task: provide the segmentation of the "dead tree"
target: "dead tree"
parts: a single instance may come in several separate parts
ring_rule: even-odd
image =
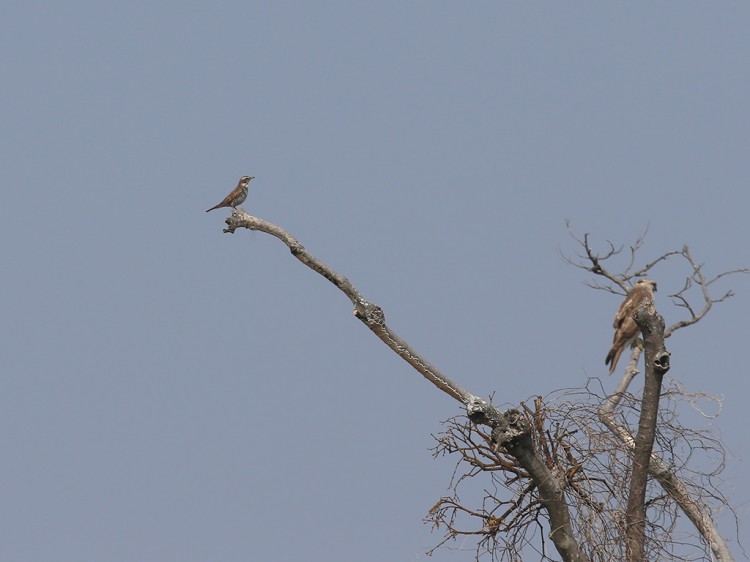
[[[666,492],[688,515],[718,560],[733,560],[697,495],[676,476],[670,465],[663,463],[651,447],[661,437],[659,403],[661,376],[670,367],[663,341],[676,329],[693,324],[703,317],[712,304],[732,295],[711,299],[708,286],[728,271],[707,282],[697,265],[682,291],[672,295],[692,316],[664,331],[664,323],[651,304],[637,312],[636,319],[644,335],[648,372],[655,386],[648,391],[652,401],[635,437],[630,433],[628,416],[619,411],[623,404],[636,403],[621,384],[615,395],[602,400],[598,408],[590,407],[576,415],[552,408],[540,397],[534,400],[534,408],[524,405],[504,411],[458,385],[408,345],[387,325],[383,308],[366,300],[349,280],[310,254],[294,237],[281,227],[234,209],[224,232],[232,233],[241,228],[265,232],[281,240],[298,260],[330,281],[352,301],[354,315],[381,340],[435,386],[463,404],[465,416],[446,421],[448,429],[438,437],[434,455],[459,454],[453,497],[441,499],[430,511],[427,519],[445,532],[443,544],[463,534],[477,537],[477,558],[486,553],[494,559],[519,560],[522,548],[536,548],[546,560],[544,528],[561,559],[567,562],[622,559],[615,554],[627,552],[628,560],[644,560],[653,549],[645,537],[655,535],[646,511],[655,505],[653,497],[646,500],[646,473],[656,477]],[[612,282],[596,287],[614,292],[613,284],[623,290],[658,263],[678,253],[693,263],[688,251],[668,253],[642,268],[633,271],[638,244],[631,248],[632,262],[622,275],[612,275],[601,264],[619,252],[613,247],[601,258],[590,249],[587,236],[580,242],[590,263],[570,262]],[[477,509],[465,506],[457,494],[459,484],[483,473],[510,494],[486,493]],[[686,294],[694,282],[703,289],[706,306],[695,313]],[[623,473],[625,457],[632,460],[632,474],[641,474],[639,482],[621,475],[617,481],[609,478],[613,466]],[[480,522],[478,528],[463,530],[458,527],[459,518]],[[612,498],[631,497],[629,508],[623,513]],[[614,439],[602,439],[593,412]],[[628,372],[634,374],[639,350],[634,349]],[[630,492],[623,495],[622,482],[633,482]],[[590,398],[597,394],[579,389]],[[459,473],[464,466],[470,467],[466,473]]]
[[[624,291],[636,280],[647,275],[665,261],[677,259],[685,263],[687,272],[681,287],[669,296],[676,306],[687,311],[688,317],[658,331],[663,332],[663,338],[653,344],[660,345],[677,330],[694,325],[707,315],[714,304],[722,302],[735,294],[730,290],[717,297],[712,296],[712,285],[725,276],[750,272],[748,268],[729,270],[708,278],[703,271],[703,266],[694,260],[688,247],[666,252],[642,266],[636,267],[638,253],[643,247],[646,231],[627,249],[627,261],[620,274],[613,274],[604,263],[623,254],[624,247],[616,248],[611,242],[607,242],[607,250],[601,255],[594,251],[586,234],[582,239],[575,236],[568,225],[569,233],[582,250],[575,258],[564,256],[565,262],[596,275],[595,280],[586,283],[592,288],[613,292],[612,283]],[[646,458],[643,445],[639,448],[638,437],[634,438],[626,426],[615,422],[613,415],[632,380],[638,374],[637,366],[641,351],[640,346],[634,346],[630,361],[619,385],[603,404],[599,411],[599,419],[625,446],[634,451],[634,470],[632,481],[644,485],[645,473],[636,469],[645,467],[694,525],[704,543],[718,560],[733,560],[711,517],[708,505],[696,500],[704,493],[698,493],[693,497],[685,484],[674,471],[670,470],[659,456],[650,454]],[[661,358],[648,357],[649,346],[646,346],[646,376],[643,393],[642,414],[656,400],[658,409],[658,396],[655,385],[660,385],[665,365]],[[628,560],[646,560],[643,542],[645,538],[635,512],[634,498],[630,495],[628,515],[634,526],[628,529]],[[699,308],[692,303],[691,289],[698,289],[702,303]],[[643,333],[653,337],[653,330],[638,323]],[[599,277],[606,279],[610,284],[603,284],[598,281]],[[639,436],[643,426],[639,424]],[[657,349],[652,345],[652,353]]]

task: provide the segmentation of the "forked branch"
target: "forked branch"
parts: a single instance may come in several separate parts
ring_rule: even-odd
[[[560,252],[564,261],[570,265],[594,274],[594,279],[586,282],[587,286],[615,294],[624,295],[636,281],[649,275],[655,278],[653,271],[657,266],[673,258],[682,259],[688,268],[682,288],[669,296],[677,307],[684,309],[688,312],[688,318],[676,322],[665,329],[665,338],[670,337],[674,331],[694,324],[702,319],[715,303],[723,302],[735,294],[730,290],[717,297],[712,295],[711,286],[720,279],[729,275],[750,273],[750,268],[741,268],[724,271],[710,278],[705,276],[702,265],[695,262],[687,245],[678,250],[667,251],[637,269],[633,269],[638,254],[644,243],[646,231],[628,248],[628,262],[618,275],[606,267],[605,262],[618,258],[623,252],[624,246],[617,247],[610,241],[606,241],[606,249],[600,252],[595,250],[588,234],[580,237],[571,230],[570,224],[566,223],[569,235],[580,247],[580,251],[573,256]],[[696,287],[701,295],[698,299],[689,291]],[[599,282],[599,278],[605,279],[605,283]]]

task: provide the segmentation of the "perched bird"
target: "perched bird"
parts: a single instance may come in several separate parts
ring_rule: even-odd
[[[235,208],[246,200],[248,193],[248,184],[255,177],[243,176],[239,181],[236,187],[230,194],[225,197],[223,201],[206,211],[207,212],[218,208],[227,207]]]
[[[613,373],[623,350],[634,342],[640,331],[633,317],[633,313],[647,300],[653,300],[653,294],[658,289],[655,280],[641,279],[630,290],[618,310],[613,323],[615,330],[612,346],[605,359],[605,365],[610,365],[609,374]]]

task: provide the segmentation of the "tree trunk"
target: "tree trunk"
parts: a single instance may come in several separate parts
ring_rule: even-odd
[[[645,499],[649,466],[656,430],[656,424],[663,376],[669,368],[669,354],[664,347],[664,329],[665,325],[663,317],[656,312],[653,302],[647,301],[634,313],[634,318],[640,329],[643,336],[645,351],[645,379],[640,419],[634,447],[630,489],[626,513],[627,562],[646,562],[645,544]]]

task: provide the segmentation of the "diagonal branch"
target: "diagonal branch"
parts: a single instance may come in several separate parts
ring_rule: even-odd
[[[239,228],[261,231],[273,235],[287,245],[293,255],[304,264],[330,281],[348,297],[354,306],[354,314],[390,348],[405,360],[429,381],[455,399],[466,405],[478,399],[449,378],[414,350],[391,329],[385,324],[385,316],[382,308],[366,300],[346,277],[340,274],[309,253],[294,237],[281,227],[259,218],[252,216],[241,210],[234,210],[231,216],[226,219],[228,226],[223,232],[233,233]]]
[[[572,562],[587,562],[588,558],[582,553],[572,531],[569,508],[565,499],[564,489],[559,480],[553,476],[548,467],[535,453],[531,434],[532,430],[531,425],[518,411],[509,410],[502,422],[493,429],[492,438],[498,446],[502,446],[518,460],[520,465],[527,471],[539,489],[540,499],[546,509],[550,519],[550,536],[563,559]]]
[[[662,457],[652,451],[648,469],[649,473],[669,495],[691,521],[705,542],[710,548],[718,562],[733,562],[734,560],[726,542],[720,533],[707,506],[694,499],[684,483],[669,466]],[[618,424],[615,418],[615,412],[618,407],[631,380],[639,372],[634,368],[629,368],[617,389],[607,399],[598,412],[600,420],[620,442],[632,451],[635,446],[635,438],[625,426]]]
[[[389,347],[411,365],[429,381],[465,406],[469,417],[474,423],[488,425],[493,428],[493,438],[499,426],[508,427],[508,419],[518,419],[516,410],[511,410],[503,414],[495,406],[464,389],[445,375],[414,350],[387,326],[382,308],[366,300],[349,280],[313,256],[290,234],[279,226],[248,214],[244,211],[235,209],[226,220],[228,226],[223,232],[233,233],[239,228],[265,232],[281,240],[298,260],[327,279],[343,292],[354,305],[354,315],[359,319]],[[532,480],[540,490],[541,499],[548,513],[551,525],[550,537],[565,562],[589,562],[582,553],[573,533],[568,506],[560,482],[534,452],[530,426],[518,426],[514,423],[512,428],[518,435],[509,442],[508,452],[517,458],[529,472]]]

